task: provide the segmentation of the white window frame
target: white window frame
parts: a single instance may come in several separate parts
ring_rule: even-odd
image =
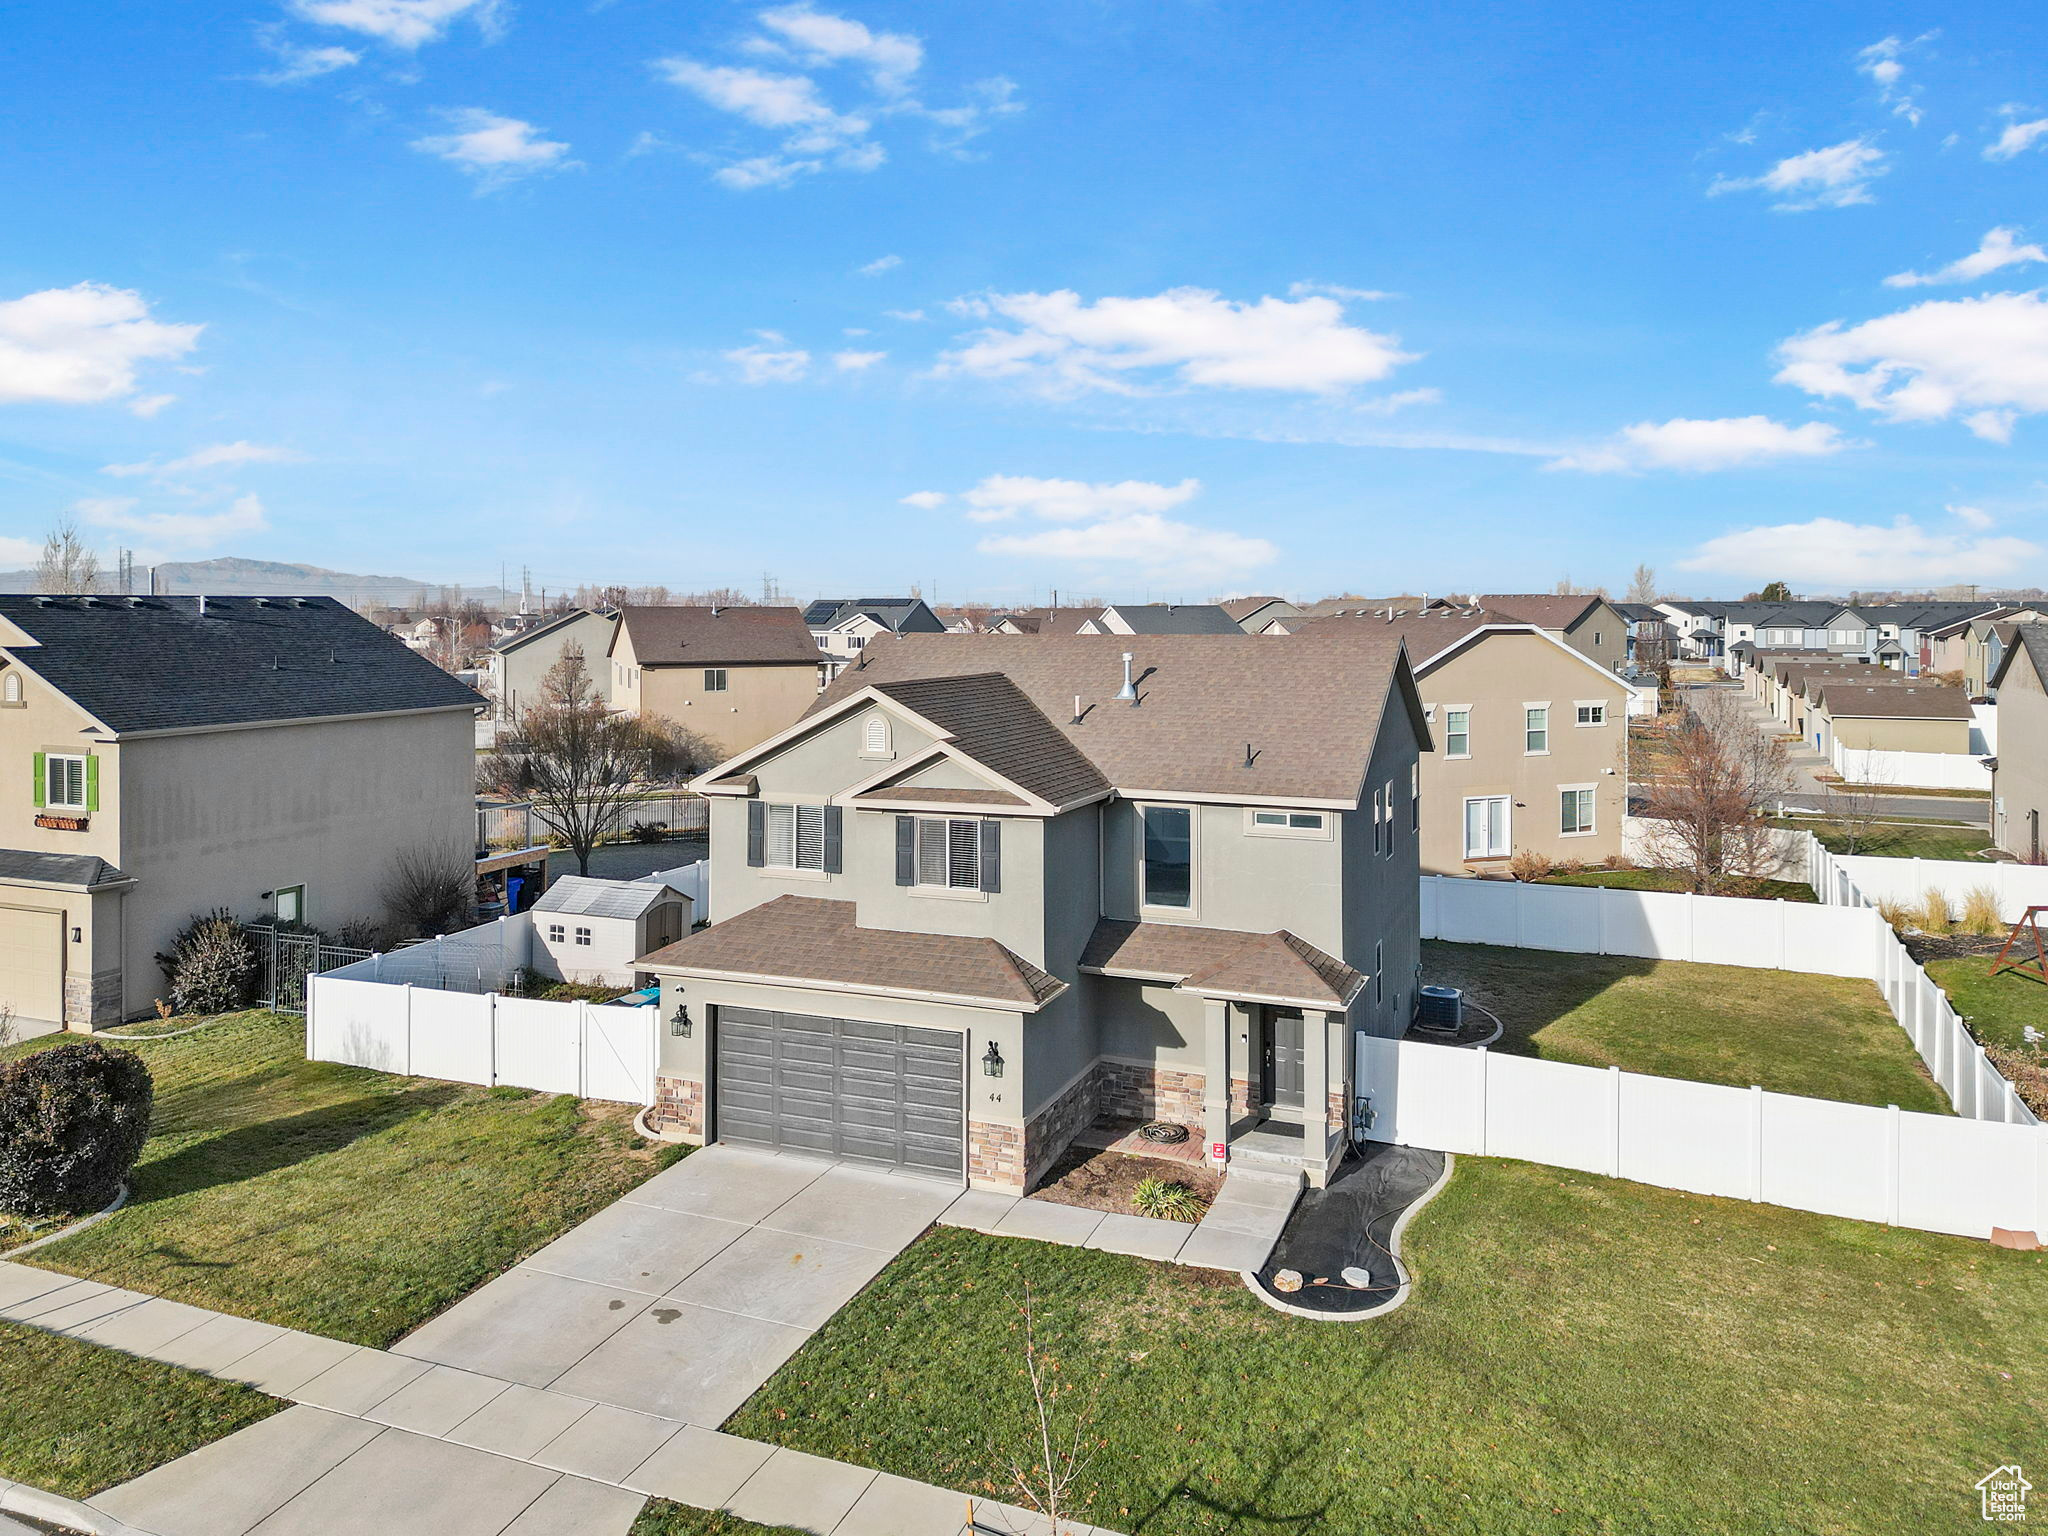
[[[1141,914],[1172,920],[1197,921],[1200,903],[1201,839],[1199,806],[1169,801],[1136,802],[1133,843],[1136,905]],[[1188,905],[1181,907],[1152,905],[1146,901],[1144,813],[1153,809],[1181,810],[1187,813],[1189,825],[1189,886]]]
[[[1473,707],[1469,704],[1457,705],[1445,705],[1444,754],[1447,759],[1466,760],[1472,756],[1471,748]],[[1452,717],[1456,715],[1464,715],[1466,729],[1461,733],[1452,730]],[[1451,737],[1461,734],[1464,738],[1465,746],[1463,751],[1451,750]]]
[[[594,943],[593,930],[587,926],[577,926],[574,930],[574,942],[575,946],[591,947]]]
[[[979,861],[981,821],[976,818],[913,816],[913,885],[908,888],[917,894],[983,898]],[[941,866],[947,878],[943,881],[928,881],[925,877],[926,842],[930,828],[942,828]],[[954,834],[960,828],[965,828],[965,841],[971,863],[970,878],[967,884],[953,882]]]
[[[1550,755],[1550,745],[1552,728],[1549,701],[1525,701],[1522,707],[1524,712],[1523,741],[1523,755],[1528,756]],[[1543,744],[1542,748],[1532,748],[1528,745],[1529,737],[1535,732],[1530,717],[1537,710],[1543,711],[1543,725],[1542,730]]]
[[[1285,807],[1247,806],[1244,812],[1244,829],[1247,836],[1317,840],[1330,840],[1334,834],[1334,820],[1331,812],[1302,810]],[[1260,821],[1260,817],[1278,817],[1284,820],[1278,825]],[[1300,818],[1309,818],[1313,824],[1298,827],[1295,823]]]
[[[1594,783],[1562,784],[1557,787],[1560,795],[1559,808],[1560,817],[1559,830],[1560,837],[1571,838],[1596,836],[1598,831],[1597,800],[1598,785]],[[1562,796],[1566,793],[1588,797],[1583,802],[1587,809],[1586,825],[1576,830],[1567,829],[1564,822]]]
[[[1420,804],[1420,772],[1419,759],[1411,763],[1410,784],[1410,814],[1409,823],[1411,832],[1419,832]]]
[[[879,712],[866,716],[861,728],[861,755],[872,759],[892,759],[895,755],[893,749],[893,729],[888,716]]]
[[[1384,782],[1382,790],[1382,809],[1385,826],[1384,846],[1382,850],[1382,857],[1392,857],[1395,850],[1395,818],[1393,797],[1396,781],[1390,778]]]
[[[1589,728],[1604,727],[1607,723],[1607,702],[1603,700],[1576,700],[1574,704],[1574,723],[1576,728]],[[1582,717],[1586,710],[1598,711],[1597,717],[1589,720]]]
[[[559,923],[550,923],[548,930],[548,942],[558,944],[567,942],[567,932],[566,925]]]
[[[703,668],[703,690],[707,693],[721,693],[729,691],[729,674],[726,668]]]
[[[764,806],[762,867],[780,874],[824,878],[825,805],[771,802]],[[804,822],[810,816],[815,816],[816,864],[802,864]],[[785,820],[789,863],[777,862],[775,845],[778,835],[777,820]]]
[[[45,753],[45,805],[47,810],[82,814],[86,814],[89,795],[89,774],[87,754]],[[57,769],[60,764],[76,764],[76,798],[59,798]]]
[[[25,704],[22,675],[18,670],[10,669],[0,674],[0,704],[9,707],[20,707]]]
[[[1504,858],[1511,856],[1513,845],[1513,795],[1474,795],[1463,797],[1461,808],[1460,835],[1466,861],[1477,861]],[[1499,802],[1504,809],[1502,848],[1500,852],[1485,850],[1473,851],[1470,839],[1470,809],[1473,804]]]

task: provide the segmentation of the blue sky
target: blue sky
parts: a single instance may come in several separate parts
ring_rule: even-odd
[[[0,567],[67,514],[97,543],[164,559],[227,553],[445,580],[494,581],[502,562],[556,588],[582,581],[901,590],[1014,602],[1047,591],[1195,599],[1238,591],[1545,590],[1562,577],[1621,588],[1640,559],[1673,591],[1732,596],[1779,575],[1808,590],[1963,581],[2048,585],[2048,20],[2029,5],[1612,5],[738,4],[645,0],[251,0],[247,5],[110,3],[15,10],[0,71]]]

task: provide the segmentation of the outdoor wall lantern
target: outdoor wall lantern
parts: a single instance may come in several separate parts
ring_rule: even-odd
[[[673,1036],[686,1039],[692,1037],[693,1023],[686,1003],[679,1003],[671,1019],[671,1032]]]
[[[993,1078],[1001,1078],[1004,1072],[1005,1062],[996,1043],[991,1041],[986,1052],[981,1059],[982,1068],[986,1076]]]

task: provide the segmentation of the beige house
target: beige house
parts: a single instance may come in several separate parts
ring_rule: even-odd
[[[1213,1162],[1323,1181],[1356,1127],[1355,1037],[1404,1033],[1416,1003],[1420,965],[1415,782],[1428,733],[1399,637],[1268,639],[1241,634],[1184,636],[890,636],[842,676],[801,722],[695,781],[712,806],[711,926],[640,961],[663,979],[658,1118],[689,1137],[827,1154],[1016,1192],[1030,1186],[1092,1121],[1175,1120],[1198,1133]]]
[[[1981,618],[1972,622],[1965,631],[1963,645],[1964,688],[1971,698],[1996,698],[1996,678],[2011,647],[2015,630],[2020,624],[2048,621],[2048,611],[2028,607],[2005,610],[1995,617]]]
[[[821,685],[821,653],[800,609],[789,607],[725,606],[719,607],[631,606],[621,609],[609,656],[612,704],[628,715],[669,718],[702,735],[724,756],[743,751],[787,728],[815,702]]]
[[[1813,688],[1807,735],[1823,755],[1832,757],[1835,748],[1926,753],[1968,753],[1973,715],[1966,694],[1956,687],[1914,686],[1904,681],[1874,686],[1852,680],[1832,679]]]
[[[1992,834],[1996,845],[2024,861],[2038,864],[2048,858],[2048,623],[2020,624],[1994,681],[1998,689],[1998,754],[1993,760]]]
[[[506,640],[491,650],[487,682],[502,719],[516,722],[527,707],[540,697],[542,680],[571,647],[582,651],[595,697],[610,702],[613,674],[608,655],[617,623],[616,614],[579,609]]]
[[[210,910],[328,926],[382,915],[384,885],[400,851],[428,848],[469,863],[474,816],[473,717],[481,697],[332,598],[0,597],[0,1003],[22,1018],[91,1029],[147,1013],[166,987],[155,957],[188,919]]]
[[[1595,863],[1622,852],[1627,800],[1627,688],[1614,673],[1534,624],[1510,624],[1489,613],[1435,607],[1395,618],[1343,617],[1310,621],[1305,635],[1400,636],[1409,651],[1436,750],[1421,755],[1420,863],[1424,873],[1465,875],[1505,871],[1515,852],[1530,850],[1552,860]]]
[[[1480,594],[1470,602],[1494,616],[1513,622],[1532,624],[1552,634],[1605,669],[1616,672],[1627,666],[1629,621],[1603,596],[1584,594]]]

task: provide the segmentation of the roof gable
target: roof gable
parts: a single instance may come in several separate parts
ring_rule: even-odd
[[[800,611],[793,607],[724,606],[628,606],[619,611],[619,635],[626,640],[636,664],[642,667],[783,663],[818,663],[818,646]]]

